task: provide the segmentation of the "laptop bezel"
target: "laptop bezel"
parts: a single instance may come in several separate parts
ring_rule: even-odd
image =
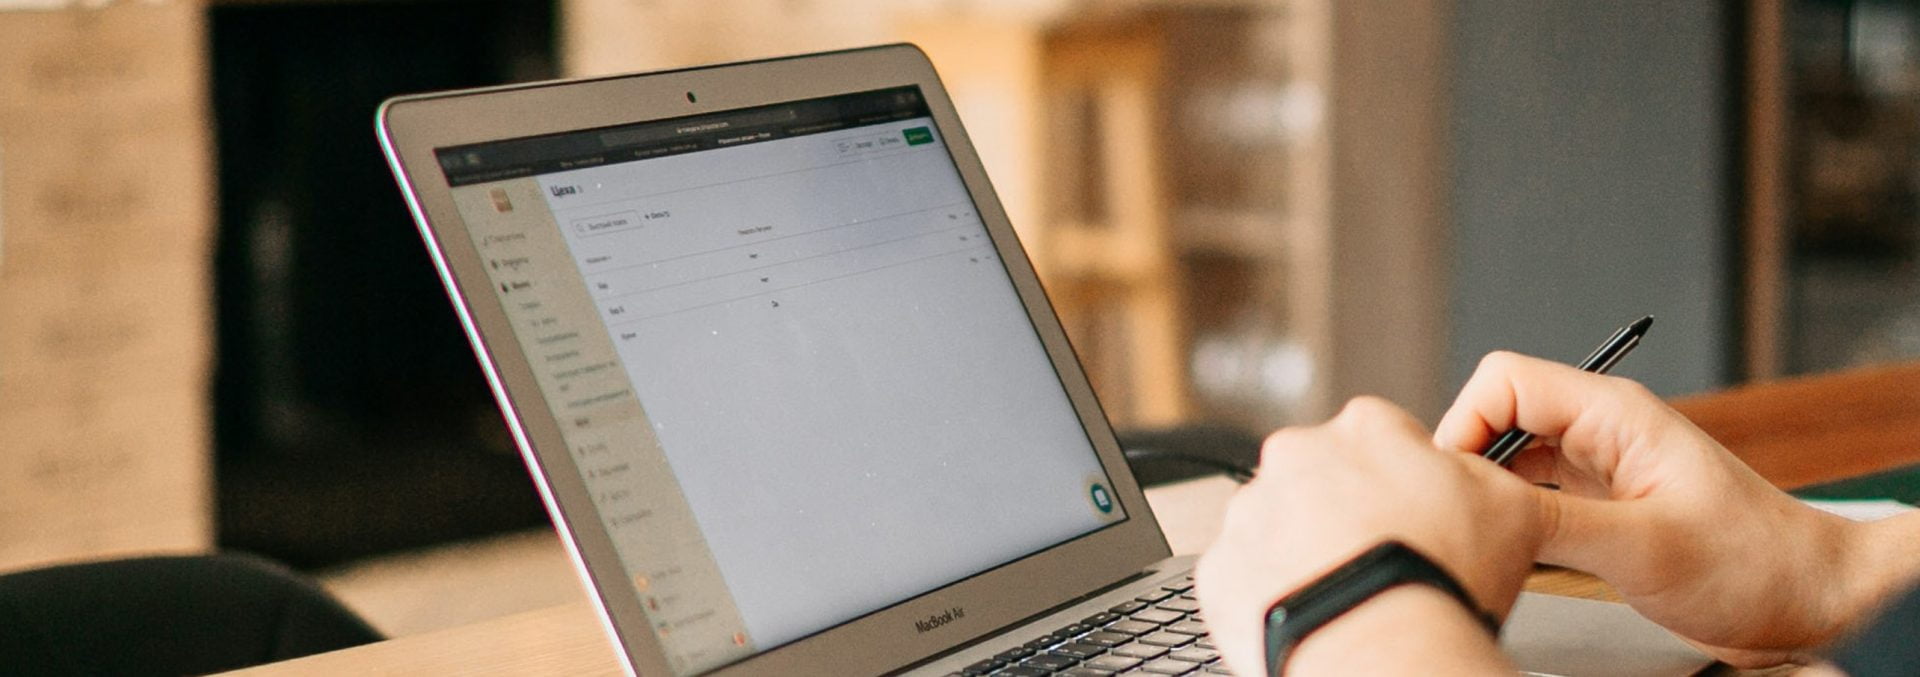
[[[437,148],[745,108],[917,84],[1062,383],[1128,518],[1111,526],[718,669],[713,675],[822,672],[877,673],[899,668],[962,645],[1132,574],[1171,553],[1083,372],[946,93],[926,56],[914,45],[898,45],[659,72],[400,97],[382,104],[375,123],[383,148],[508,425],[574,563],[593,592],[590,596],[627,669],[648,675],[672,673],[580,475],[486,276],[433,151]],[[919,632],[913,623],[955,609],[963,611],[931,632]]]

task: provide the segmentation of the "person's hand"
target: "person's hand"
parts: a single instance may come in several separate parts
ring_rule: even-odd
[[[1543,531],[1545,494],[1484,459],[1450,454],[1434,447],[1422,425],[1384,400],[1361,397],[1325,425],[1279,430],[1265,441],[1258,475],[1231,500],[1220,535],[1196,568],[1199,596],[1213,639],[1228,664],[1241,675],[1264,675],[1264,615],[1274,602],[1371,547],[1389,539],[1400,539],[1453,574],[1485,610],[1505,615],[1530,570]],[[1410,643],[1448,640],[1438,634],[1449,630],[1486,648],[1480,668],[1495,666],[1502,660],[1468,611],[1438,592],[1404,585],[1358,607],[1352,616],[1377,604],[1390,605],[1380,622],[1401,623],[1396,641],[1381,642],[1384,626],[1369,627],[1363,650],[1344,652],[1346,656],[1406,648]],[[1309,637],[1289,663],[1311,659],[1306,653],[1345,620],[1339,619]],[[1436,647],[1444,656],[1461,657],[1463,644]],[[1334,671],[1348,672],[1349,662]]]
[[[1544,492],[1554,507],[1540,554],[1542,561],[1592,573],[1609,583],[1637,610],[1722,660],[1738,666],[1772,665],[1794,659],[1830,640],[1885,591],[1860,572],[1872,558],[1855,524],[1806,506],[1771,486],[1698,428],[1634,381],[1582,372],[1568,366],[1509,353],[1495,353],[1484,359],[1438,427],[1433,441],[1442,448],[1475,455],[1496,436],[1515,427],[1537,434],[1543,441],[1515,457],[1511,470],[1528,481],[1559,486],[1560,492]]]

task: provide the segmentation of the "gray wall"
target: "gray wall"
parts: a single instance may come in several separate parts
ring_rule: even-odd
[[[1728,125],[1723,102],[1727,75],[1721,2],[1460,1],[1454,6],[1450,144],[1451,254],[1447,388],[1458,387],[1486,351],[1510,349],[1565,361],[1578,360],[1615,328],[1650,312],[1658,319],[1646,342],[1614,372],[1637,378],[1665,396],[1699,391],[1722,384],[1729,358],[1731,296]]]

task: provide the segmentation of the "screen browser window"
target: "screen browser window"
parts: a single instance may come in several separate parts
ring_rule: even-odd
[[[906,87],[670,120],[436,150],[477,252],[650,619],[677,673],[698,673],[831,627],[1126,519],[917,87]]]

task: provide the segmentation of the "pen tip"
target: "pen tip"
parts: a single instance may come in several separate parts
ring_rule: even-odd
[[[1643,333],[1654,323],[1654,316],[1648,315],[1629,325],[1629,330],[1638,333]]]

